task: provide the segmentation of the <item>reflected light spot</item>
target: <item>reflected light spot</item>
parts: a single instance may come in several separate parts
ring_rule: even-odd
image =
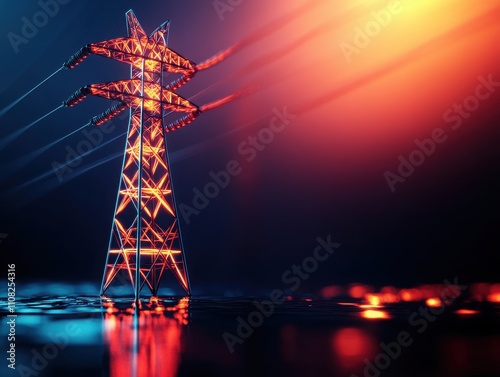
[[[472,284],[471,288],[471,292],[472,298],[476,301],[480,302],[485,300],[488,296],[488,292],[490,292],[490,284],[482,282],[478,283]]]
[[[495,303],[500,303],[500,293],[492,293],[488,295],[488,301]]]
[[[343,369],[351,369],[354,367],[362,365],[363,360],[372,356],[375,349],[375,343],[372,337],[364,330],[357,328],[343,328],[336,332],[332,336],[332,350],[335,358]]]
[[[342,294],[342,290],[340,287],[336,286],[325,286],[327,287],[323,287],[320,292],[321,297],[325,299],[330,299],[341,294]]]
[[[361,315],[363,318],[370,319],[389,319],[390,317],[387,312],[379,310],[377,310],[369,309],[362,312]]]
[[[433,307],[436,308],[441,306],[442,304],[441,300],[439,298],[433,297],[432,298],[428,298],[426,301],[426,305],[429,307]]]
[[[422,298],[421,296],[421,292],[418,290],[414,288],[409,288],[411,289],[402,289],[399,293],[400,298],[404,301],[408,302],[413,301],[418,301]]]
[[[359,299],[363,297],[367,292],[367,290],[363,285],[357,284],[350,287],[349,291],[349,295],[354,298]]]
[[[372,294],[368,294],[366,295],[365,296],[366,301],[367,300],[369,304],[375,306],[379,306],[381,302],[380,297],[376,295]]]
[[[367,347],[366,342],[366,335],[360,329],[352,328],[345,328],[340,330],[334,335],[333,342],[334,347],[338,355],[342,357],[348,357],[357,356],[361,355],[365,353]]]
[[[491,285],[490,289],[490,293],[500,293],[500,283],[496,283],[496,284]]]
[[[460,309],[455,311],[455,313],[459,315],[474,315],[479,313],[479,311],[478,310],[464,309]]]

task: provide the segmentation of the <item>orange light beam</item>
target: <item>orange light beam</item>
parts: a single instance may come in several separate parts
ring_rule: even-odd
[[[322,106],[344,95],[384,76],[392,73],[416,61],[437,50],[441,50],[444,46],[448,46],[459,41],[463,38],[468,38],[475,33],[480,32],[489,27],[497,26],[500,15],[500,6],[491,11],[487,12],[472,20],[458,27],[422,44],[414,49],[404,54],[390,63],[347,85],[336,89],[311,101],[300,108],[294,110],[294,114],[301,114]]]
[[[326,23],[311,31],[279,51],[274,51],[266,55],[256,59],[239,70],[222,78],[190,97],[188,98],[191,100],[195,98],[220,84],[238,77],[240,77],[245,74],[250,74],[257,71],[274,62],[278,61],[302,46],[307,42],[311,40],[325,32],[329,29],[332,29],[330,23]]]
[[[215,109],[233,101],[251,94],[257,91],[257,86],[249,87],[240,90],[223,98],[204,105],[200,107],[200,112],[206,112]]]
[[[317,0],[313,0],[306,3],[295,10],[273,21],[269,22],[253,33],[249,35],[225,50],[224,50],[196,65],[197,70],[203,70],[221,62],[242,49],[270,35],[289,24],[294,20],[299,18],[319,5],[322,2]]]

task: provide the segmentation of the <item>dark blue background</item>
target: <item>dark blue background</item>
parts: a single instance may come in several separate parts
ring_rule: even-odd
[[[437,161],[419,168],[419,174],[433,176],[434,180],[417,179],[392,195],[381,177],[384,168],[365,174],[363,187],[344,183],[349,171],[334,173],[325,168],[325,161],[335,160],[335,149],[318,150],[318,165],[300,163],[308,148],[276,141],[249,164],[236,152],[240,142],[267,125],[272,109],[287,105],[275,97],[272,103],[256,94],[248,111],[256,122],[239,130],[232,139],[226,133],[247,124],[233,115],[249,106],[246,98],[204,115],[187,128],[168,135],[172,172],[178,202],[191,204],[193,187],[201,189],[210,179],[208,173],[224,169],[228,161],[234,159],[242,163],[243,171],[209,206],[187,224],[181,221],[193,292],[222,293],[228,290],[255,292],[283,286],[280,275],[292,265],[311,255],[318,237],[330,235],[343,246],[300,288],[310,292],[329,284],[344,284],[357,281],[372,284],[410,285],[460,276],[462,281],[492,281],[498,278],[499,143],[500,132],[490,126],[498,123],[498,106],[492,106],[474,118],[476,129],[487,129],[488,133],[469,140],[466,132],[456,139],[462,146],[459,153],[444,146]],[[25,165],[18,159],[85,124],[89,118],[107,109],[112,104],[97,98],[90,98],[74,108],[60,110],[35,126],[0,151],[0,231],[9,235],[2,243],[2,260],[17,264],[19,281],[36,279],[100,281],[106,253],[122,158],[116,158],[85,171],[90,166],[122,152],[125,140],[123,136],[83,158],[83,162],[60,183],[51,171],[52,161],[65,162],[67,145],[74,148],[85,137],[79,133],[63,141]],[[169,42],[171,48],[195,62],[204,60],[255,30],[237,25],[244,13],[261,9],[262,19],[255,20],[256,26],[274,17],[276,10],[264,1],[239,5],[240,16],[220,21],[210,1],[145,2],[123,1],[80,1],[72,0],[16,54],[6,36],[11,31],[20,33],[22,16],[30,17],[40,9],[34,0],[0,4],[0,73],[0,108],[6,106],[57,69],[65,60],[87,43],[126,35],[124,12],[132,7],[147,33],[168,18],[173,20]],[[74,70],[61,72],[0,119],[0,139],[6,137],[52,109],[82,85],[128,78],[129,66],[92,56]],[[245,62],[237,56],[206,72],[202,72],[178,92],[187,97],[218,81]],[[200,105],[224,96],[246,83],[242,80],[214,87],[192,101]],[[109,140],[126,131],[127,119],[114,119],[115,130],[104,136]],[[295,149],[294,160],[280,160],[280,150]],[[296,120],[297,127],[314,127],[303,117]],[[46,177],[20,189],[22,184],[48,172]],[[258,43],[250,47],[245,56],[260,53]],[[491,103],[498,103],[498,92]]]

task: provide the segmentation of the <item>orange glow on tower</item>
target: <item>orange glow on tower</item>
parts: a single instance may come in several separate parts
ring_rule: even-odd
[[[102,287],[103,294],[121,271],[125,271],[130,280],[138,298],[142,287],[146,285],[153,295],[157,294],[162,276],[165,271],[172,272],[186,292],[190,294],[190,289],[172,188],[164,135],[163,113],[170,110],[192,113],[199,113],[197,107],[162,85],[164,71],[191,75],[194,65],[166,47],[165,37],[168,32],[169,22],[164,23],[148,38],[131,10],[127,14],[129,38],[103,42],[92,47],[94,53],[106,53],[120,48],[125,51],[125,55],[109,56],[116,60],[127,62],[132,65],[131,79],[107,84],[94,84],[89,87],[90,94],[125,102],[131,109],[130,121],[121,180],[115,212],[111,238]]]
[[[70,107],[76,105],[89,95],[120,101],[101,114],[92,118],[89,125],[99,126],[110,120],[128,107],[130,111],[130,118],[119,189],[101,289],[102,296],[113,282],[131,283],[137,302],[143,287],[147,286],[153,297],[157,295],[161,279],[166,271],[170,271],[188,295],[191,291],[172,186],[165,137],[167,133],[185,126],[193,121],[200,113],[212,110],[252,93],[257,88],[249,88],[237,91],[223,98],[199,107],[173,92],[193,78],[196,72],[210,67],[226,59],[235,49],[229,49],[204,62],[199,66],[168,48],[166,42],[170,21],[166,21],[148,37],[132,11],[126,13],[127,19],[128,37],[113,39],[86,45],[62,65],[67,69],[73,69],[90,54],[98,55],[131,65],[131,79],[84,86],[63,102],[63,106]],[[179,112],[187,114],[170,124],[164,125],[164,117],[171,112]],[[165,72],[182,75],[167,85],[163,85]]]
[[[181,287],[190,295],[190,287],[172,186],[165,140],[165,133],[188,124],[200,114],[200,108],[172,91],[189,81],[197,70],[195,64],[169,49],[166,43],[170,21],[165,22],[148,37],[140,25],[132,10],[126,13],[127,19],[128,37],[113,39],[87,45],[65,63],[64,67],[73,68],[90,54],[99,55],[131,65],[131,79],[88,85],[82,88],[64,102],[64,106],[72,106],[80,102],[89,94],[120,102],[104,113],[92,119],[90,123],[98,126],[111,119],[126,108],[130,107],[130,118],[121,177],[101,291],[101,296],[118,278],[123,283],[130,282],[138,301],[142,287],[147,286],[152,295],[157,295],[161,279],[166,271],[170,271],[177,279]],[[168,125],[163,122],[167,111],[188,113],[182,119]],[[166,87],[163,84],[165,72],[183,75]]]

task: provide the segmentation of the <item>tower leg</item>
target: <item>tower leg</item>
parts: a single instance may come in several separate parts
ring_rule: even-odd
[[[107,258],[101,291],[102,295],[118,278],[130,282],[134,292],[135,301],[139,301],[143,286],[147,286],[151,295],[157,295],[161,280],[165,272],[173,274],[185,292],[191,294],[173,191],[164,135],[163,108],[150,107],[142,100],[139,106],[132,108],[121,176]],[[141,77],[161,81],[161,74],[145,71]]]

